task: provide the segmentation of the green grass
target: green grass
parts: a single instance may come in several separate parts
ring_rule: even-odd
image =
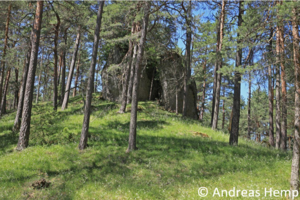
[[[143,102],[139,104],[144,108],[138,112],[137,145],[139,150],[129,154],[125,153],[128,143],[130,113],[122,114],[117,114],[119,105],[99,100],[94,95],[93,106],[93,112],[91,116],[89,146],[85,151],[81,152],[77,149],[83,118],[83,103],[80,97],[71,98],[68,110],[56,112],[52,111],[51,103],[42,103],[33,107],[33,113],[29,148],[21,152],[15,151],[18,138],[18,134],[11,131],[16,112],[11,112],[3,117],[0,122],[0,199],[233,199],[228,197],[212,197],[213,190],[217,188],[221,190],[230,190],[234,187],[241,190],[260,190],[261,197],[253,199],[286,199],[284,198],[264,197],[264,188],[270,188],[288,191],[291,165],[291,154],[264,147],[251,141],[240,138],[238,147],[228,146],[228,134],[213,131],[209,128],[204,127],[197,121],[185,119],[162,110],[153,102]],[[31,187],[32,183],[42,178],[51,182],[50,187],[38,190]],[[209,193],[206,198],[198,197],[198,187],[208,187]],[[207,134],[211,138],[204,138],[192,133],[199,132]],[[234,199],[248,199],[239,197]]]

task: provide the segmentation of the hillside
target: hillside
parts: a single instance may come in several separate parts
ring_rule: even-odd
[[[274,199],[274,197],[263,198],[264,187],[288,191],[291,167],[291,152],[286,153],[265,147],[252,141],[241,138],[238,147],[228,146],[229,135],[201,126],[200,121],[184,119],[172,113],[164,111],[154,102],[139,102],[140,111],[138,112],[137,145],[140,150],[125,154],[128,143],[130,113],[122,114],[116,114],[120,105],[100,100],[95,94],[92,106],[93,112],[91,116],[89,146],[85,151],[81,152],[77,149],[81,130],[83,118],[82,110],[83,102],[81,97],[70,98],[69,108],[64,111],[54,112],[50,103],[42,103],[33,106],[33,114],[29,147],[21,152],[14,151],[17,143],[18,133],[11,132],[15,111],[3,116],[0,123],[0,199],[6,199],[231,199],[223,197],[212,197],[213,189],[226,190],[237,189],[260,190],[262,199]],[[42,178],[51,183],[47,187],[40,189],[34,189],[32,184],[37,185]],[[209,192],[206,198],[198,197],[198,187],[207,187]],[[246,199],[240,197],[234,199]]]

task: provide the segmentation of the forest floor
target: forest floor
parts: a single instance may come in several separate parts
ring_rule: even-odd
[[[0,199],[233,199],[223,192],[223,197],[213,196],[215,189],[222,190],[248,190],[248,197],[252,190],[258,190],[260,196],[251,199],[287,199],[283,197],[276,198],[265,193],[265,189],[282,190],[288,190],[291,167],[291,152],[283,152],[268,148],[254,142],[240,137],[239,146],[232,147],[228,145],[229,135],[201,126],[200,121],[185,119],[163,110],[154,102],[139,102],[140,111],[138,112],[137,145],[139,150],[129,153],[125,153],[128,143],[130,112],[123,114],[116,114],[120,105],[100,100],[94,95],[89,133],[89,147],[83,151],[78,151],[78,145],[83,119],[83,102],[81,97],[70,98],[69,108],[64,111],[53,112],[51,103],[42,103],[33,105],[33,113],[29,148],[20,152],[15,150],[18,139],[18,134],[11,131],[14,122],[15,112],[10,112],[0,120]],[[206,198],[201,198],[198,194],[198,187],[207,187],[209,192]],[[241,191],[235,199],[248,199],[241,197]]]

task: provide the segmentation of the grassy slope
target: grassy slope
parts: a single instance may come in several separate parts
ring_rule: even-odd
[[[199,187],[204,186],[208,188],[210,192],[207,198],[201,199],[212,199],[212,191],[217,187],[228,191],[234,187],[238,189],[259,190],[264,197],[264,188],[289,189],[289,182],[291,163],[291,153],[283,153],[263,147],[253,142],[240,139],[239,147],[232,147],[228,145],[228,135],[201,126],[198,121],[184,120],[180,117],[161,110],[153,102],[139,103],[146,109],[138,113],[137,143],[140,150],[129,154],[125,154],[129,130],[130,113],[122,114],[116,114],[118,105],[94,99],[93,106],[94,111],[91,117],[89,148],[83,152],[78,152],[77,147],[83,119],[82,104],[79,99],[73,98],[68,109],[54,116],[50,104],[42,104],[34,107],[35,115],[32,122],[30,147],[21,152],[14,151],[17,142],[18,134],[10,132],[15,114],[11,113],[3,117],[0,122],[0,199],[134,199],[200,199],[197,192]],[[31,183],[42,178],[51,181],[50,188],[39,190],[32,189]],[[205,138],[193,135],[193,131],[207,133],[211,138]],[[51,145],[38,145],[42,143],[54,143]],[[41,140],[41,133],[47,140]],[[227,199],[220,196],[215,199]]]

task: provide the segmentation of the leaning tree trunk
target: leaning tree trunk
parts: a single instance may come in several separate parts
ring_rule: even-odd
[[[280,115],[280,38],[280,28],[281,27],[277,26],[276,44],[276,123],[276,140],[275,147],[277,150],[280,146],[280,136],[281,132]]]
[[[80,71],[79,72],[80,68],[80,54],[79,52],[77,66],[76,70],[75,85],[74,83],[73,97],[77,96],[76,95],[77,88],[78,82]]]
[[[3,47],[2,57],[1,68],[0,85],[0,99],[2,99],[2,93],[3,93],[2,91],[4,78],[5,72],[5,61],[6,51],[8,40],[9,23],[10,21],[11,5],[10,3],[8,7],[8,8],[6,24],[5,31],[4,48]]]
[[[9,68],[7,72],[7,75],[6,76],[4,88],[0,106],[0,118],[4,113],[5,115],[6,109],[5,110],[6,105],[6,97],[9,83],[11,68]]]
[[[273,90],[272,73],[272,69],[270,63],[268,66],[268,91],[269,109],[269,144],[274,147],[275,146],[274,139],[274,133],[273,116]],[[273,29],[271,29],[270,36],[270,41],[268,46],[268,50],[270,54],[269,56],[272,56],[272,39],[271,39],[273,35]]]
[[[241,88],[241,73],[238,71],[235,72],[234,83],[234,95],[233,100],[232,115],[233,113],[231,128],[229,143],[231,145],[238,145],[239,128],[240,112],[240,108]],[[240,35],[241,34],[237,33],[237,39],[238,37],[237,43],[236,64],[236,68],[240,68],[242,64],[242,49],[240,45],[241,44]],[[244,11],[242,7],[242,1],[239,1],[239,9],[238,22],[238,26],[239,28],[242,24],[242,20],[243,22],[242,16]]]
[[[295,121],[294,125],[295,129],[294,135],[293,154],[291,170],[291,176],[290,185],[291,193],[294,189],[295,190],[299,191],[299,162],[300,156],[299,158],[300,153],[299,149],[300,141],[300,68],[299,39],[298,23],[297,12],[297,8],[293,8],[292,26],[293,44],[293,54],[295,82]]]
[[[14,123],[13,129],[14,131],[19,130],[21,122],[22,113],[23,107],[24,98],[25,90],[27,79],[28,70],[30,61],[31,49],[32,48],[29,48],[27,54],[26,59],[25,57],[24,63],[22,79],[22,84],[20,90],[19,102],[18,103],[17,111]]]
[[[35,18],[32,31],[31,34],[31,52],[30,61],[27,78],[24,97],[24,103],[23,108],[22,119],[18,144],[16,149],[18,150],[22,150],[28,147],[29,140],[30,128],[31,114],[33,95],[33,90],[34,84],[35,74],[37,63],[38,50],[39,46],[40,36],[42,18],[43,8],[43,1],[38,1],[36,11]]]
[[[73,76],[73,74],[75,66],[76,58],[79,46],[80,40],[80,27],[77,34],[77,36],[74,50],[70,67],[67,83],[64,95],[62,107],[62,110],[66,109],[68,104],[70,90],[71,88],[71,84]]]
[[[218,119],[219,110],[220,96],[221,79],[222,75],[221,73],[216,71],[216,86],[214,96],[215,94],[214,110],[213,114],[212,127],[213,130],[217,129]],[[225,20],[225,4],[226,4],[225,0],[222,1],[222,6],[220,16],[220,21],[219,42],[220,40],[219,45],[217,48],[217,64],[216,69],[218,70],[222,68],[222,57],[221,53],[223,38],[224,33],[223,32]]]
[[[143,20],[143,24],[141,32],[141,37],[139,42],[138,49],[137,59],[135,64],[135,68],[133,84],[132,97],[131,113],[130,126],[130,131],[129,135],[128,148],[126,152],[129,152],[137,149],[136,144],[136,133],[137,117],[138,97],[138,92],[139,80],[141,71],[140,66],[142,62],[143,59],[144,47],[146,39],[147,31],[147,27],[149,18],[150,2],[151,1],[147,1],[146,3],[145,1],[144,13]]]
[[[129,42],[129,48],[128,52],[125,57],[125,60],[126,66],[124,71],[125,75],[125,79],[122,90],[122,101],[121,106],[119,112],[120,113],[125,113],[127,102],[127,93],[130,76],[132,62],[133,50],[133,42],[131,39]],[[133,35],[135,32],[135,23],[133,22],[131,31],[131,35]]]
[[[149,100],[150,102],[152,98],[153,88],[154,81],[156,68],[155,67],[152,73],[151,81],[149,95],[148,101]]]
[[[100,30],[101,26],[101,22],[104,4],[104,0],[99,2],[99,7],[97,15],[97,21],[95,30],[94,35],[94,41],[93,45],[92,58],[90,67],[88,83],[87,87],[86,100],[85,107],[83,124],[80,141],[79,145],[79,149],[82,150],[86,148],[87,144],[88,133],[90,118],[91,109],[92,93],[94,80],[94,76],[96,63],[98,49]]]

